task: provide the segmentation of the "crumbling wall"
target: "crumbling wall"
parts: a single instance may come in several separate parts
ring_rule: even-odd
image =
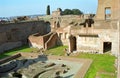
[[[30,36],[29,36],[28,40],[29,38],[29,43],[31,47],[35,47],[41,49],[41,48],[45,48],[45,43],[49,40],[50,36],[54,33],[51,32],[50,33],[43,35],[39,35],[39,33],[34,34]]]
[[[34,21],[30,22],[24,22],[16,23],[4,24],[0,24],[0,53],[6,51],[6,50],[21,46],[22,45],[27,43],[27,38],[28,40],[29,35],[36,33],[40,33],[42,35],[49,33],[48,32],[47,28],[48,30],[49,26],[48,28],[48,24],[47,24],[43,21]],[[7,49],[4,47],[8,47]],[[16,44],[20,43],[19,44],[19,45]],[[12,46],[14,47],[11,47]]]
[[[40,49],[45,48],[45,43],[49,40],[50,36],[54,33],[51,32],[49,33],[44,35],[40,35],[39,33],[34,34],[30,36],[29,36],[28,40],[29,38],[29,45],[32,47],[39,48]]]
[[[54,32],[51,32],[43,36],[43,48],[45,48],[45,44],[49,39],[53,33]]]
[[[114,19],[120,19],[120,13],[119,15],[120,11],[120,4],[119,6],[120,0],[98,0],[98,7],[97,12],[96,19],[101,20],[105,20],[105,10],[106,8],[110,8],[111,12],[111,17],[112,21]]]
[[[103,54],[104,52],[104,47],[103,49],[104,45],[104,42],[110,42],[111,44],[111,52],[112,54],[117,56],[118,51],[119,53],[119,47],[118,49],[119,43],[119,33],[118,29],[112,27],[114,27],[113,24],[110,28],[104,27],[103,29],[101,25],[101,28],[95,27],[97,28],[92,29],[92,32],[91,29],[88,29],[87,33],[88,32],[87,34],[85,30],[86,29],[79,29],[75,31],[77,32],[73,32],[76,30],[72,29],[71,31],[71,35],[72,33],[75,37],[76,35],[77,40],[77,44],[76,42],[77,47],[77,51],[79,52],[83,52],[98,53]],[[118,28],[116,25],[116,24],[114,25]],[[71,46],[68,47],[72,48]],[[83,32],[80,31],[85,31]],[[69,43],[71,43],[70,41]]]
[[[47,34],[42,36],[38,35],[31,35],[29,38],[29,43],[32,47],[36,47],[40,49],[42,48],[47,50],[48,49],[59,44],[59,39],[57,33],[53,32],[51,32]]]
[[[58,41],[59,43],[59,38],[57,33],[53,33],[50,37],[49,39],[45,44],[45,48],[46,50],[55,46],[59,45]]]
[[[32,47],[39,48],[39,49],[43,48],[44,44],[43,43],[43,36],[39,36],[41,35],[39,33],[29,36],[28,41],[29,39],[29,46]]]

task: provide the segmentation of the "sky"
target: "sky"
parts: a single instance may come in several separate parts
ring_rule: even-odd
[[[46,14],[46,9],[47,5],[50,5],[51,12],[57,9],[57,8],[61,8],[62,10],[67,9],[79,9],[84,13],[96,13],[97,8],[97,4],[98,4],[97,0],[1,0],[0,3],[0,17],[5,17],[16,16],[29,15],[42,14]]]

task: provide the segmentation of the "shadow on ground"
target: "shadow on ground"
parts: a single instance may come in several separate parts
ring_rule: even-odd
[[[48,60],[47,56],[45,55],[39,55],[38,58],[32,59],[28,59],[16,60],[9,62],[10,63],[0,65],[0,77],[4,77],[8,75],[8,73],[12,72],[16,72],[18,70],[22,68],[27,68],[31,65],[36,63],[40,61],[44,62]]]

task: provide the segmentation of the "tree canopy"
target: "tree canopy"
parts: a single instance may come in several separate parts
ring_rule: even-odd
[[[62,14],[65,15],[79,15],[84,13],[78,9],[71,9],[73,10],[69,9],[64,9],[66,10],[62,11]]]

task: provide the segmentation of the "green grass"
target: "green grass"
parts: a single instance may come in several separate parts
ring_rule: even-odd
[[[65,46],[57,46],[55,47],[54,47],[46,51],[45,50],[45,54],[46,54],[59,55],[64,55],[65,53],[64,49],[69,47]]]
[[[19,52],[28,52],[37,51],[37,49],[35,48],[31,48],[27,45],[24,45],[24,46],[10,50],[5,52],[1,54],[0,55],[0,59],[10,56]]]
[[[85,78],[95,78],[97,76],[100,78],[116,78],[116,72],[115,74],[116,69],[114,66],[115,60],[116,58],[115,57],[108,54],[94,54],[80,53],[80,54],[76,56],[71,56],[77,58],[92,59],[93,61],[93,62],[90,67],[88,71],[85,76]],[[45,53],[56,55],[64,55],[64,49],[68,47],[66,46],[61,46],[59,47],[55,47],[51,49],[47,50],[47,52]],[[110,73],[110,74],[104,74],[102,73]],[[111,72],[113,74],[115,75],[113,75],[111,77]]]
[[[118,78],[109,74],[101,74],[100,78]]]
[[[114,63],[116,62],[114,62],[116,58],[115,57],[108,54],[104,54],[102,55],[98,54],[94,54],[80,53],[79,55],[75,56],[71,56],[69,57],[81,58],[88,59],[92,59],[93,61],[93,62],[90,67],[88,71],[85,76],[85,78],[95,78],[97,76],[100,78],[116,78],[116,72],[115,74],[116,68],[114,67]],[[19,48],[18,48],[8,51],[3,54],[0,55],[0,59],[5,57],[10,56],[18,52],[29,52],[36,51],[36,49],[34,48],[30,48],[27,46],[23,46]],[[65,46],[56,46],[58,47],[54,47],[46,51],[45,50],[45,54],[60,55],[64,55],[65,53],[64,49],[69,47]],[[113,75],[110,74],[112,73]]]
[[[116,78],[115,74],[116,68],[114,66],[115,60],[116,58],[115,57],[108,54],[101,54],[103,55],[97,54],[79,54],[79,55],[75,57],[80,58],[86,58],[94,60],[93,61],[93,62],[86,75],[85,78],[95,78],[97,74],[98,73],[99,73],[99,77],[101,78]],[[100,74],[102,73],[112,73],[115,75],[113,76],[115,77],[111,76],[111,74],[107,75]]]

